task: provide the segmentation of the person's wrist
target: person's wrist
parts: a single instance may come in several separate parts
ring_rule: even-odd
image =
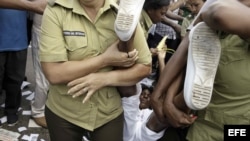
[[[98,56],[96,57],[98,57],[100,62],[101,62],[100,64],[101,66],[100,65],[101,68],[109,66],[111,66],[111,63],[110,63],[108,58],[106,57],[107,55],[106,56],[104,52],[103,54],[101,54]]]

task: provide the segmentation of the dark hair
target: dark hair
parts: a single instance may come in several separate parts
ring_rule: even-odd
[[[151,94],[153,91],[153,86],[148,86],[142,83],[141,82],[142,91],[146,89],[148,89]]]
[[[147,10],[152,9],[159,9],[164,6],[168,6],[170,4],[170,0],[145,0],[144,4],[143,9]]]

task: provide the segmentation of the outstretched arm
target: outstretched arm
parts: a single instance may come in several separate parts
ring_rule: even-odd
[[[47,1],[45,0],[36,0],[32,1],[24,0],[0,0],[0,7],[2,8],[6,8],[22,10],[26,10],[34,12],[41,14],[42,14],[47,4]]]

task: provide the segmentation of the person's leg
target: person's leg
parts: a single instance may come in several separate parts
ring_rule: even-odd
[[[123,86],[117,87],[118,90],[122,98],[123,97],[128,97],[136,94],[136,85],[131,85],[133,86]],[[132,45],[134,38],[134,33],[131,38],[127,41],[120,41],[118,45],[119,50],[124,52],[128,52],[133,50]],[[122,69],[124,68],[120,68],[118,69]],[[129,58],[129,55],[128,56]]]
[[[4,73],[5,69],[4,66],[6,58],[6,53],[2,52],[0,52],[0,61],[1,59],[0,64],[0,97],[2,95],[3,89],[2,90],[3,86],[2,88],[3,84]],[[2,124],[0,119],[0,127],[2,127]]]
[[[133,50],[132,45],[134,39],[134,35],[136,31],[137,24],[139,23],[139,20],[143,6],[145,0],[137,0],[133,1],[125,0],[120,0],[118,4],[119,4],[119,6],[115,22],[115,31],[120,40],[118,47],[120,51],[127,52],[131,51]],[[117,88],[121,96],[122,97],[126,97],[137,94],[136,93],[136,85],[131,85],[133,86],[129,86],[117,87]],[[129,53],[128,56],[129,58]]]
[[[5,70],[5,65],[7,53],[5,52],[0,52],[0,61],[1,59],[0,64],[0,96],[2,94],[3,90],[3,82]]]
[[[48,86],[49,84],[42,71],[42,70],[39,57],[39,39],[40,27],[38,27],[34,25],[32,29],[32,40],[31,44],[32,48],[32,56],[33,64],[35,75],[35,94],[34,101],[32,101],[31,106],[32,117],[37,124],[43,127],[46,127],[46,121],[44,116],[44,112],[45,104],[47,97]],[[35,20],[42,17],[39,14],[37,18],[35,16],[34,20]]]
[[[24,50],[12,52],[9,52],[7,58],[6,65],[5,63],[6,68],[4,80],[4,88],[6,92],[5,107],[5,113],[7,116],[7,121],[9,124],[10,125],[16,123],[18,119],[17,113],[21,103],[21,87],[25,74],[26,65],[27,55],[27,49],[24,49]]]
[[[183,84],[184,80],[183,80],[184,78],[183,73],[184,75],[184,70],[174,81],[170,86],[167,92],[169,96],[170,95],[174,97],[174,98],[178,97],[178,101],[180,99],[178,102],[184,102],[184,103],[175,103],[173,104],[182,105],[186,105],[182,94],[182,99],[181,98],[181,96],[179,96],[180,90],[182,93]],[[169,126],[169,123],[167,122],[163,123],[162,124],[156,116],[155,113],[152,113],[147,122],[147,127],[152,130],[156,132],[159,132],[165,129]],[[177,129],[179,128],[177,128],[167,129],[170,130],[175,131],[177,135],[179,131],[181,134],[182,132]],[[171,136],[171,138],[174,138],[174,136]],[[165,104],[164,107],[166,106]],[[180,100],[184,100],[182,101]],[[170,135],[169,133],[168,135]],[[180,137],[181,139],[181,136]]]
[[[165,118],[164,117],[163,106],[167,104],[165,103],[173,105],[172,101],[173,101],[174,96],[172,96],[168,94],[166,94],[166,92],[170,86],[173,81],[177,78],[180,73],[181,72],[182,72],[186,65],[187,57],[188,46],[189,42],[188,38],[188,34],[186,34],[186,35],[180,44],[177,50],[176,51],[167,63],[163,71],[160,76],[156,86],[151,96],[151,105],[157,116],[161,122],[164,122]],[[168,100],[166,101],[163,100],[163,97],[168,97]]]
[[[91,135],[91,141],[119,141],[123,141],[123,123],[124,119],[123,114],[122,114],[118,116],[118,117],[104,125],[96,129],[92,132],[90,133]]]
[[[47,123],[48,131],[49,129],[50,140],[53,141],[82,141],[83,135],[88,131],[82,128],[67,121],[62,118],[61,118],[55,114],[47,107],[45,107],[45,115]]]
[[[174,103],[176,107],[182,107],[181,105],[185,104],[185,101],[182,101],[181,100],[181,96],[183,96],[182,94],[183,92],[184,78],[185,74],[185,70],[183,70],[170,85],[170,86],[167,92],[167,96],[165,97],[165,101],[169,101],[170,100],[174,102],[175,102],[177,101],[174,101],[177,96],[179,101],[180,99],[180,101],[177,102],[182,102],[184,103]],[[164,108],[168,109],[166,108],[168,108],[168,105],[166,104],[164,104]],[[184,96],[183,98],[183,100],[184,100]],[[166,109],[164,109],[162,109],[164,110]]]
[[[176,107],[180,110],[188,114],[188,112],[189,114],[191,110],[188,108],[185,102],[183,92],[182,90],[178,95],[175,96],[173,102]]]
[[[183,89],[184,77],[185,69],[184,69],[171,84],[167,92],[166,96],[164,100],[163,111],[166,119],[168,123],[174,127],[174,128],[179,127],[184,127],[188,126],[193,123],[196,118],[190,115],[189,112],[189,108],[186,108],[185,106],[185,102],[183,96]],[[174,100],[178,100],[177,102]],[[176,98],[178,99],[175,99]],[[180,98],[182,99],[179,99]]]

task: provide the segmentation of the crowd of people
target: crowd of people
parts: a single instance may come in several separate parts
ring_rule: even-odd
[[[92,141],[103,141],[103,139],[111,141],[198,141],[202,140],[211,141],[221,141],[224,137],[224,125],[232,124],[236,125],[249,124],[250,98],[248,83],[250,81],[249,72],[250,24],[250,0],[110,0],[36,0],[32,1],[18,0],[0,0],[0,63],[0,95],[4,90],[6,95],[4,113],[7,117],[8,126],[15,126],[19,119],[17,113],[21,103],[21,85],[25,77],[26,62],[28,45],[30,44],[32,49],[32,59],[35,72],[35,96],[31,104],[32,118],[39,125],[48,129],[51,141],[65,140],[80,141],[85,135]],[[32,19],[32,25],[28,26],[28,17]]]

